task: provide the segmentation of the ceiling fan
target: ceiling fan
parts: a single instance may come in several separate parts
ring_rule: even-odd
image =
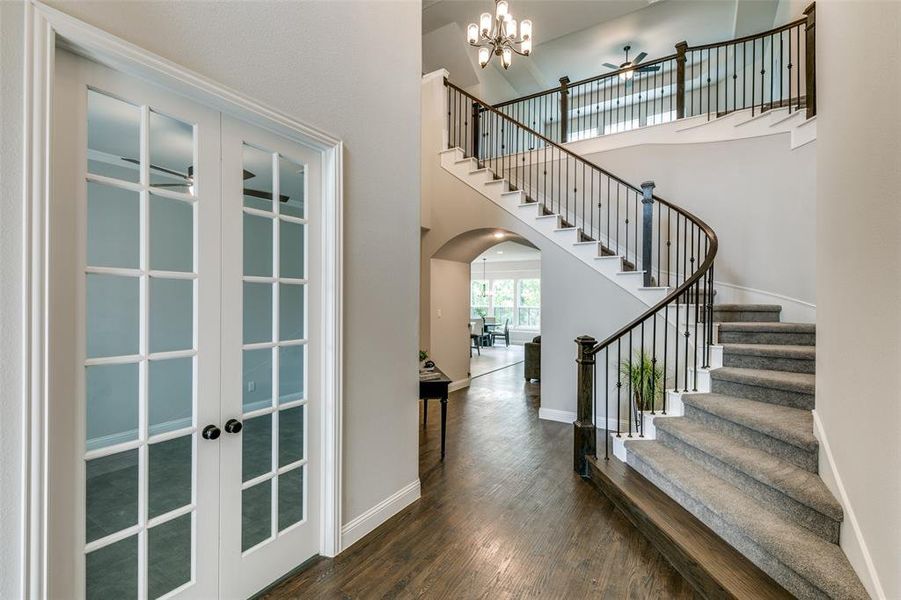
[[[155,187],[186,187],[191,189],[193,185],[193,165],[188,166],[187,173],[181,173],[177,171],[156,165],[150,164],[149,169],[162,173],[176,177],[180,179],[184,179],[185,183],[169,183],[155,184]],[[245,187],[243,190],[244,195],[268,200],[272,200],[272,193]],[[255,177],[253,172],[243,169],[243,180],[246,181]],[[122,157],[123,161],[133,164],[138,165],[139,161],[135,159]],[[279,194],[279,200],[283,203],[287,202],[290,198],[284,194]]]
[[[622,70],[618,77],[628,83],[633,77],[635,72],[643,73],[646,72],[654,72],[660,69],[660,65],[642,67],[638,67],[639,63],[647,56],[647,52],[642,52],[636,55],[634,59],[629,60],[629,52],[631,49],[631,45],[626,45],[623,49],[625,53],[625,62],[618,66],[610,63],[603,63],[604,66],[615,71]]]

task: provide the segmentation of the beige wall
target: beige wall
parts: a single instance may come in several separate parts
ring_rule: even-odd
[[[469,378],[469,355],[470,263],[432,258],[429,262],[431,271],[430,282],[432,304],[430,312],[431,332],[432,340],[441,342],[430,344],[430,356],[443,371],[455,382]]]
[[[877,588],[866,578],[867,562],[858,542],[864,543],[886,598],[901,598],[901,236],[901,116],[897,105],[901,91],[901,37],[901,2],[843,2],[827,1],[817,3],[818,134],[817,179],[818,196],[817,217],[817,412],[845,498],[846,518],[842,528],[842,546],[872,592]],[[830,477],[828,462],[821,455],[821,472]]]
[[[345,142],[344,281],[344,522],[352,520],[418,478],[417,395],[417,339],[419,191],[419,96],[421,69],[421,5],[417,0],[349,2],[52,2],[60,9],[334,135]],[[19,2],[0,2],[2,63],[3,135],[0,167],[4,196],[0,208],[2,228],[2,334],[0,338],[0,375],[4,384],[0,415],[3,423],[2,488],[0,598],[19,597],[16,561],[7,551],[19,535],[21,446],[17,437],[22,425],[20,327],[21,261],[21,120],[17,114],[22,104],[22,11]]]
[[[770,297],[736,299],[741,301],[782,303],[784,308],[783,320],[814,321],[816,301],[816,245],[815,216],[817,208],[816,155],[818,141],[791,151],[789,135],[785,133],[762,137],[700,144],[648,144],[587,155],[589,159],[630,181],[655,180],[657,194],[698,216],[716,232],[720,243],[714,270],[716,281],[774,294]],[[718,290],[720,301],[735,290]]]

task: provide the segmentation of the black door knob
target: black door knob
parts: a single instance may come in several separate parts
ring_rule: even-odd
[[[209,440],[214,440],[218,438],[221,434],[221,430],[216,426],[211,424],[206,426],[202,431],[202,438]]]
[[[235,434],[239,433],[242,429],[243,425],[239,420],[232,418],[227,421],[224,426],[225,431],[231,434]]]

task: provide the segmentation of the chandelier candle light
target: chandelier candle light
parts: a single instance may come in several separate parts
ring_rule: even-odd
[[[512,62],[513,52],[522,56],[530,56],[532,49],[532,20],[523,20],[519,25],[519,37],[517,41],[517,22],[509,11],[509,6],[507,0],[496,0],[496,9],[494,18],[490,13],[482,13],[478,24],[472,23],[467,26],[467,41],[471,45],[479,48],[479,64],[484,69],[494,55],[500,55],[504,69],[508,69]]]

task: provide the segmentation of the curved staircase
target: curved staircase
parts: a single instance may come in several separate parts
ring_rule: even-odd
[[[579,338],[578,393],[574,467],[589,479],[607,461],[623,460],[757,567],[735,569],[767,575],[795,597],[856,599],[869,597],[838,544],[844,511],[818,476],[818,449],[811,412],[815,405],[815,325],[780,322],[781,306],[715,304],[713,264],[717,247],[716,235],[702,220],[653,194],[653,182],[635,187],[445,80],[447,117],[442,168],[642,301],[649,309],[606,339]],[[720,597],[745,597],[754,584],[753,576],[733,589],[716,583],[700,593]],[[650,373],[653,389],[663,388],[661,405],[654,390],[647,401],[640,392]],[[780,588],[767,579],[765,597],[782,597]],[[703,570],[702,558],[688,554],[689,569]],[[774,114],[756,118],[757,125],[784,115]],[[605,447],[600,459],[596,433]],[[607,423],[607,431],[596,427],[597,422]]]

